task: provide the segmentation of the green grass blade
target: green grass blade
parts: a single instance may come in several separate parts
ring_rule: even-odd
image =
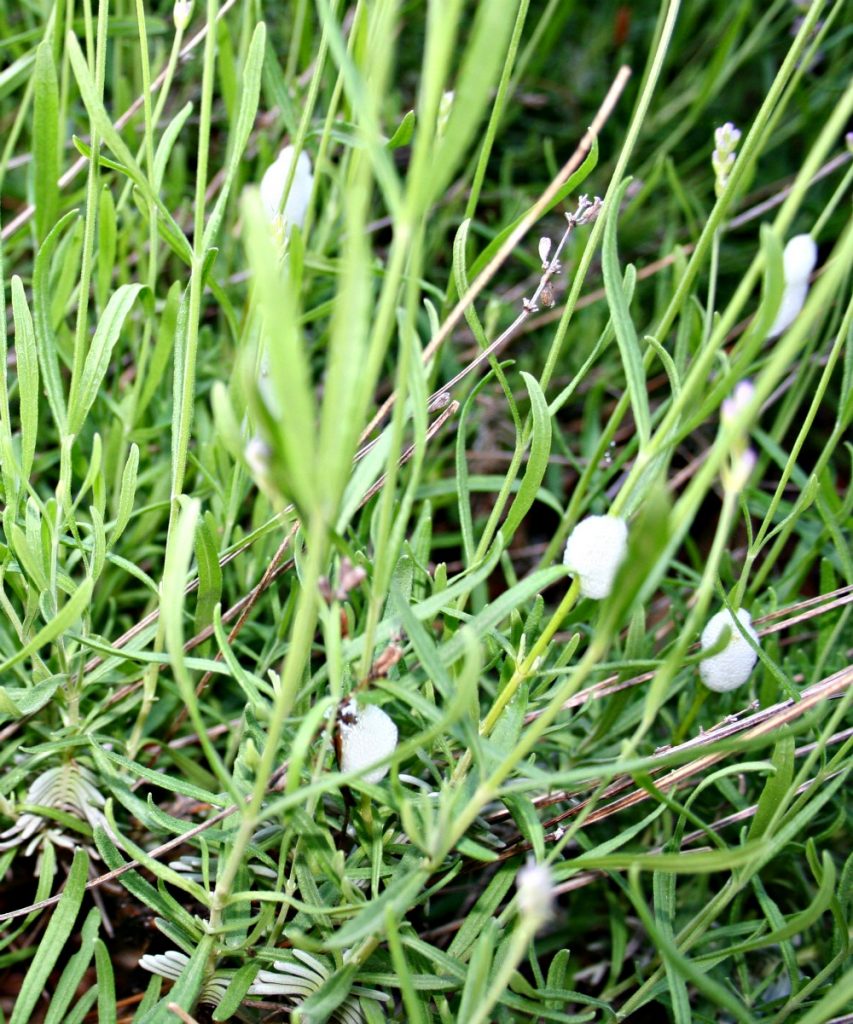
[[[602,251],[602,267],[607,296],[622,362],[635,423],[641,447],[648,442],[651,430],[648,394],[642,356],[637,335],[629,309],[618,261],[617,246],[617,229],[622,200],[631,179],[626,179],[608,206]]]
[[[61,899],[53,913],[49,924],[40,939],[36,953],[24,979],[8,1024],[28,1024],[39,1001],[42,997],[48,978],[63,952],[74,927],[82,901],[87,880],[89,857],[85,850],[78,847],[75,852],[72,864]]]

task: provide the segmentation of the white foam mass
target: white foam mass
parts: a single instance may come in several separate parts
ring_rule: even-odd
[[[791,237],[785,248],[783,255],[784,278],[785,286],[780,306],[773,324],[768,333],[769,338],[776,337],[789,327],[800,312],[805,302],[809,286],[809,277],[817,262],[818,250],[814,240],[808,233]]]
[[[724,608],[710,619],[702,632],[700,643],[702,650],[707,650],[716,644],[726,627],[730,628],[731,634],[725,649],[701,661],[699,668],[702,681],[708,688],[717,692],[724,692],[737,688],[747,681],[757,659],[756,653],[741,634],[730,611]],[[736,612],[737,619],[752,639],[759,644],[759,636],[751,625],[751,616],[744,608]]]
[[[340,769],[345,772],[357,771],[389,756],[397,746],[398,730],[390,716],[374,704],[358,709],[351,699],[344,707],[339,726],[341,757]],[[364,773],[361,777],[364,781],[374,783],[381,781],[389,771],[390,766],[386,764]]]
[[[575,526],[567,541],[563,561],[567,568],[580,579],[581,596],[599,600],[610,595],[616,574],[627,553],[628,530],[625,521],[616,516],[605,515],[587,517]]]
[[[313,177],[310,156],[303,150],[298,156],[292,184],[282,211],[280,212],[282,196],[287,182],[294,156],[294,146],[288,145],[283,148],[275,161],[264,174],[260,186],[261,200],[265,211],[272,224],[278,222],[282,224],[286,235],[294,224],[301,228],[304,223],[313,186]]]

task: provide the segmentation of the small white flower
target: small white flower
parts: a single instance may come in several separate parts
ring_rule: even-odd
[[[723,609],[709,620],[701,635],[701,650],[708,650],[718,642],[725,628],[729,628],[731,634],[725,649],[701,662],[699,668],[702,681],[708,688],[717,692],[724,692],[737,688],[747,680],[757,659],[756,653],[744,638],[735,622],[734,617],[728,609]],[[752,639],[759,644],[759,636],[752,627],[750,614],[743,608],[736,612],[737,620]]]
[[[589,516],[577,524],[567,540],[563,562],[580,580],[580,591],[582,596],[598,600],[609,596],[618,570],[626,556],[628,531],[625,521],[615,515]]]
[[[714,130],[715,147],[712,153],[712,165],[715,175],[715,190],[717,197],[721,195],[727,183],[735,162],[736,156],[735,152],[742,133],[730,122],[727,122]]]
[[[519,915],[523,918],[529,918],[536,923],[537,928],[552,917],[554,912],[554,886],[551,872],[547,864],[538,864],[531,857],[519,871],[516,880]]]
[[[294,146],[288,145],[283,148],[276,160],[263,175],[260,186],[261,200],[266,213],[274,228],[280,230],[285,238],[294,224],[301,228],[304,223],[313,187],[313,177],[310,157],[304,150],[299,153],[291,187],[283,208],[281,208],[283,193],[287,183],[294,157]]]
[[[784,281],[785,286],[781,303],[775,320],[768,333],[769,339],[778,336],[792,324],[804,305],[809,286],[809,277],[817,262],[817,246],[813,238],[807,234],[791,237],[785,248],[783,255]]]
[[[340,742],[340,767],[343,772],[357,771],[386,758],[396,749],[398,738],[398,729],[388,714],[373,704],[359,709],[352,697],[342,706],[338,719]],[[363,781],[373,783],[381,781],[390,769],[386,764],[362,774]]]

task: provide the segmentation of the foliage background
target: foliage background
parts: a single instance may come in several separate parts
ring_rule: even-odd
[[[198,3],[178,33],[169,3],[0,3],[3,312],[0,393],[0,815],[0,1008],[10,1021],[218,1019],[478,1021],[841,1021],[848,1007],[851,874],[845,784],[850,763],[850,522],[851,310],[849,4],[595,4],[540,0]],[[559,561],[566,536],[583,516],[611,511],[630,519],[630,559],[610,601],[581,601]],[[700,687],[694,645],[707,617],[725,602],[749,608],[762,638],[760,660],[745,688],[720,696]],[[401,740],[379,784],[336,770],[334,708],[353,690],[394,717]],[[311,211],[282,258],[252,190],[286,140],[309,152],[316,172]],[[788,333],[765,339],[781,298],[783,242],[808,231],[821,253],[809,302]],[[605,198],[601,217],[568,233],[553,307],[526,308],[542,277],[537,239],[561,239],[581,192]],[[573,155],[623,64],[634,72],[552,209],[532,208]],[[513,882],[528,856],[551,867],[554,913],[520,913]],[[728,120],[744,131],[733,175],[717,196],[710,161],[714,127]],[[720,425],[721,402],[746,378],[756,394],[732,423]],[[744,488],[731,486],[732,462],[749,443],[758,459]],[[251,436],[268,446],[264,470],[244,458]],[[381,430],[372,415],[389,394],[395,402]],[[513,324],[496,357],[474,358]],[[526,228],[501,252],[510,227],[527,213]],[[347,559],[365,578],[346,584]]]

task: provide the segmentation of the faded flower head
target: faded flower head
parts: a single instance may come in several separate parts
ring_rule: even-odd
[[[809,287],[809,278],[816,264],[818,254],[816,242],[809,234],[801,234],[790,239],[786,245],[783,255],[784,289],[781,303],[773,324],[768,333],[768,338],[776,337],[789,327],[800,312],[805,302]]]
[[[291,144],[283,148],[276,160],[267,170],[263,176],[260,186],[260,193],[262,204],[275,232],[280,235],[282,240],[288,236],[293,225],[303,227],[314,183],[310,157],[304,150],[299,153],[290,189],[282,209],[284,193],[292,167],[295,151]]]
[[[541,864],[530,858],[518,872],[516,880],[519,915],[523,918],[528,918],[536,929],[553,917],[555,895],[552,874],[547,864]]]
[[[721,195],[729,179],[735,160],[735,152],[741,137],[741,133],[731,122],[727,122],[721,126],[715,129],[714,136],[715,147],[712,153],[712,165],[715,175],[715,191],[717,196]]]
[[[388,757],[397,747],[398,731],[394,722],[386,712],[372,704],[359,709],[354,699],[350,697],[341,707],[338,717],[338,732],[340,744],[340,769],[345,772],[358,771]],[[376,783],[382,780],[390,769],[386,764],[363,773],[361,777],[367,782]]]
[[[580,580],[581,596],[599,600],[609,596],[618,570],[626,556],[628,531],[625,521],[615,515],[589,516],[576,525],[567,541],[563,562]]]
[[[701,634],[700,645],[702,650],[708,650],[716,644],[727,627],[730,631],[730,637],[723,650],[703,660],[699,667],[701,679],[708,688],[717,692],[725,692],[741,686],[748,678],[757,659],[756,653],[746,640],[735,622],[735,616],[727,609],[723,609],[710,619]],[[749,636],[758,644],[760,639],[752,626],[750,613],[743,608],[735,612],[737,620]]]

